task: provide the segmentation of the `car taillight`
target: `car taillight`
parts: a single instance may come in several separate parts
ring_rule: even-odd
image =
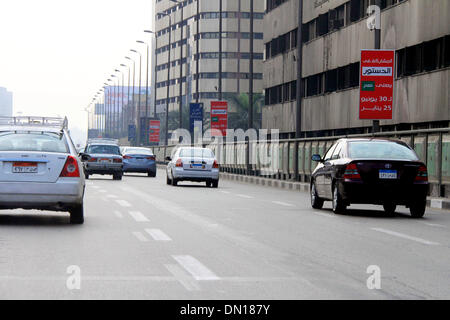
[[[424,166],[420,166],[418,170],[418,172],[416,176],[415,181],[422,182],[428,182],[428,177],[427,168]]]
[[[219,164],[218,164],[217,160],[214,160],[213,167],[214,168],[218,169],[219,168]]]
[[[112,162],[117,163],[122,163],[122,159],[121,158],[117,158],[112,160],[114,161]]]
[[[125,155],[124,157],[123,155],[123,159],[131,159],[131,156],[129,156]]]
[[[91,158],[87,161],[90,162],[97,162],[97,158]]]
[[[178,167],[182,167],[183,165],[182,161],[183,160],[179,159],[176,161],[176,165],[174,166]]]
[[[148,160],[155,160],[155,156],[150,156],[145,158]]]
[[[68,156],[66,160],[65,164],[61,172],[60,177],[80,177],[79,166],[78,168],[78,163],[75,157],[71,156]]]
[[[344,179],[353,179],[351,180],[361,179],[361,177],[359,173],[358,172],[356,164],[352,163],[352,164],[347,165],[346,169],[344,173]]]

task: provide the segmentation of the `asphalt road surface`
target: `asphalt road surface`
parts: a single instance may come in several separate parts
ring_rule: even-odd
[[[450,298],[450,212],[429,209],[423,219],[411,219],[406,208],[401,208],[395,217],[386,217],[379,206],[352,206],[347,215],[334,215],[328,202],[323,210],[311,210],[308,194],[221,180],[218,189],[205,188],[204,184],[181,183],[179,187],[166,186],[164,170],[159,170],[156,179],[141,175],[125,175],[122,181],[114,181],[108,176],[93,176],[87,183],[85,199],[85,225],[68,225],[68,214],[62,213],[16,210],[0,211],[0,299],[431,299]]]

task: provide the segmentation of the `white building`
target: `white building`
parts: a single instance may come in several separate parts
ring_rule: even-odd
[[[0,87],[0,116],[12,116],[13,114],[13,96],[12,92],[9,92],[6,88]]]

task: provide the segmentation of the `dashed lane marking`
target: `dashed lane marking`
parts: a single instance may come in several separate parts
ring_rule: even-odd
[[[172,239],[162,231],[158,229],[145,229],[146,232],[156,241],[172,241]]]
[[[136,220],[134,221],[141,222],[147,222],[149,221],[141,212],[137,211],[129,211],[128,213]]]
[[[440,245],[440,243],[435,242],[420,238],[408,235],[385,229],[379,228],[371,228],[371,230],[372,230],[390,235],[401,238],[413,241],[427,245]]]
[[[196,259],[189,255],[176,255],[172,256],[179,264],[197,280],[202,281],[209,281],[220,280],[220,278],[209,269]]]
[[[148,242],[148,239],[140,232],[139,232],[135,231],[137,232],[132,232],[135,237],[142,242]]]

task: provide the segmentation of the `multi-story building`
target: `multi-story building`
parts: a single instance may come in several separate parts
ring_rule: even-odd
[[[367,10],[369,5],[375,4],[375,0],[266,0],[267,11],[264,21],[264,39],[266,54],[264,65],[264,81],[266,104],[263,110],[263,127],[280,129],[284,137],[293,137],[296,131],[297,107],[297,71],[298,51],[299,2],[303,2],[302,33],[302,72],[301,77],[303,81],[300,120],[302,133],[307,136],[370,132],[373,121],[359,120],[359,83],[360,49],[374,49],[375,33],[367,27]],[[382,131],[439,127],[448,127],[450,118],[450,16],[450,2],[446,0],[380,0],[381,14],[381,49],[392,49],[396,51],[396,65],[394,95],[393,119],[380,121]]]
[[[0,116],[12,116],[13,112],[13,96],[12,92],[9,92],[6,88],[0,87]]]
[[[167,87],[169,85],[169,111],[178,110],[180,98],[184,109],[191,102],[203,102],[207,112],[211,100],[226,100],[231,95],[249,92],[250,66],[250,0],[190,0],[178,1],[181,5],[169,0],[156,0],[156,16],[155,20],[156,36],[156,89],[157,112],[162,113],[166,111]],[[254,61],[253,78],[253,91],[262,93],[263,89],[262,71],[263,51],[263,34],[264,0],[253,0],[254,4],[253,45],[253,57]],[[219,63],[220,51],[222,58],[222,70],[219,74]],[[168,79],[169,55],[170,48],[170,73]],[[220,34],[222,39],[222,46],[218,45]],[[220,19],[220,3],[222,7],[222,19]]]

